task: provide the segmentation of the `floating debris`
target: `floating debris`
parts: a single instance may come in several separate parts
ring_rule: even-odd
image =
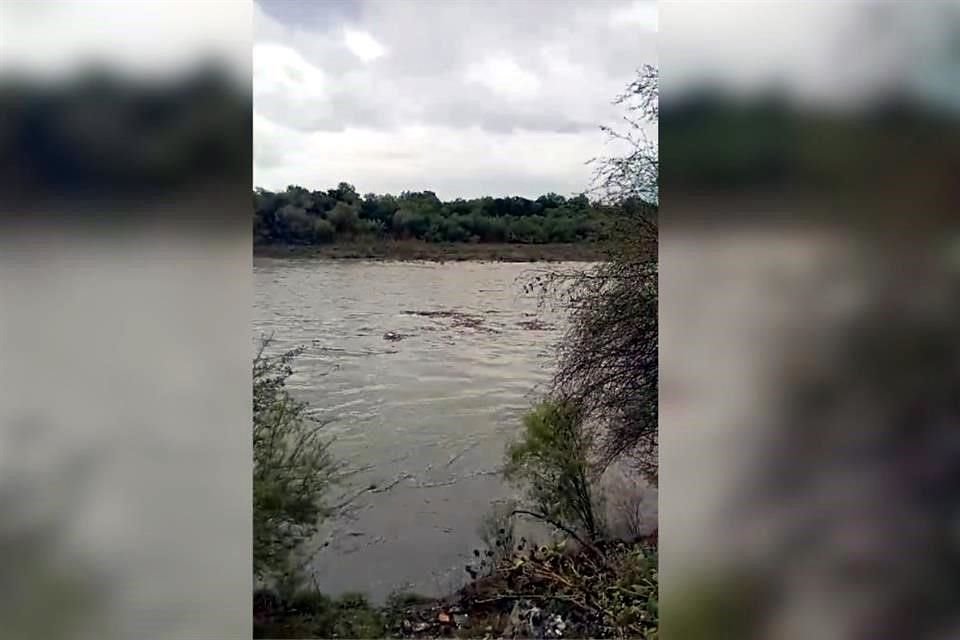
[[[499,333],[499,330],[484,325],[484,320],[482,316],[454,310],[408,310],[403,312],[404,314],[432,318],[444,318],[452,320],[451,327],[463,327],[485,332],[490,333]]]
[[[521,321],[516,325],[528,330],[551,330],[556,328],[555,325],[549,324],[537,319]]]
[[[402,312],[407,315],[414,315],[428,317],[452,317],[459,314],[462,315],[462,312],[447,310],[406,310]]]

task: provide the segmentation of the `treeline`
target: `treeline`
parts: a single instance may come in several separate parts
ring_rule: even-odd
[[[604,235],[606,211],[583,194],[568,198],[551,192],[534,200],[520,197],[459,199],[443,202],[432,191],[379,195],[371,193],[361,196],[351,184],[341,183],[336,188],[323,191],[311,191],[298,186],[290,186],[285,191],[275,192],[257,188],[254,192],[254,241],[258,244],[316,244],[365,238],[396,239],[417,239],[429,242],[472,242],[537,244],[554,243],[571,243],[601,239]]]

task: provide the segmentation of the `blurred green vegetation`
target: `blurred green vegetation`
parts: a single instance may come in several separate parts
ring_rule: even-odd
[[[50,199],[65,200],[75,208],[92,201],[116,203],[119,198],[169,198],[172,192],[207,188],[215,190],[249,184],[252,122],[249,94],[235,86],[223,69],[210,63],[178,77],[162,79],[125,77],[105,68],[90,68],[64,82],[46,83],[27,76],[0,76],[0,171],[5,177],[5,200],[26,206]]]
[[[664,166],[663,185],[667,193],[686,194],[694,192],[802,192],[830,196],[854,196],[858,198],[904,192],[919,194],[939,185],[955,184],[955,172],[960,164],[960,130],[949,115],[902,96],[893,95],[861,109],[839,110],[800,105],[780,93],[771,92],[747,98],[704,89],[664,102],[660,126]]]

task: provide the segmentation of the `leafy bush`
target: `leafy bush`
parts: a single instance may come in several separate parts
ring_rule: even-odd
[[[473,551],[474,559],[466,566],[466,570],[472,579],[492,574],[501,563],[512,558],[516,550],[516,539],[514,511],[516,506],[514,501],[496,504],[482,519],[478,529],[483,547]]]
[[[609,600],[616,612],[614,618],[619,628],[642,630],[645,638],[655,638],[657,633],[659,616],[658,583],[658,560],[656,548],[638,545],[621,557],[618,566],[618,578],[615,583],[616,590],[611,590]]]
[[[335,206],[329,213],[327,218],[334,226],[337,232],[348,235],[352,235],[357,229],[360,221],[358,213],[356,208],[343,202],[338,202]]]
[[[339,478],[340,468],[330,455],[329,442],[321,436],[322,425],[307,415],[307,404],[293,398],[286,387],[287,380],[292,375],[291,362],[301,351],[292,350],[273,357],[264,354],[270,340],[263,340],[253,362],[253,553],[255,577],[264,581],[275,581],[290,577],[295,569],[291,564],[298,547],[315,533],[320,522],[331,513],[323,501],[330,488]]]
[[[255,615],[254,638],[379,638],[385,635],[384,615],[380,609],[371,605],[363,594],[347,593],[334,600],[316,590],[309,589],[295,593],[286,599],[277,594],[262,591],[255,594],[255,610],[260,610],[260,616]]]
[[[509,447],[504,473],[507,478],[522,485],[537,516],[555,526],[571,526],[579,529],[591,539],[598,540],[604,532],[603,522],[595,505],[595,497],[591,487],[589,458],[591,440],[582,426],[582,413],[576,405],[561,401],[545,401],[525,416],[523,438]]]

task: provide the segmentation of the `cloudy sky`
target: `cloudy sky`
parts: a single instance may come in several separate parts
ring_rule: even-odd
[[[583,191],[591,171],[584,161],[604,152],[604,138],[597,125],[615,123],[621,114],[611,103],[642,63],[656,63],[657,8],[652,0],[488,0],[482,1],[432,0],[258,0],[254,7],[254,184],[279,190],[291,183],[322,190],[348,180],[364,193],[432,189],[442,198],[500,195],[536,196],[551,191],[567,194]]]

